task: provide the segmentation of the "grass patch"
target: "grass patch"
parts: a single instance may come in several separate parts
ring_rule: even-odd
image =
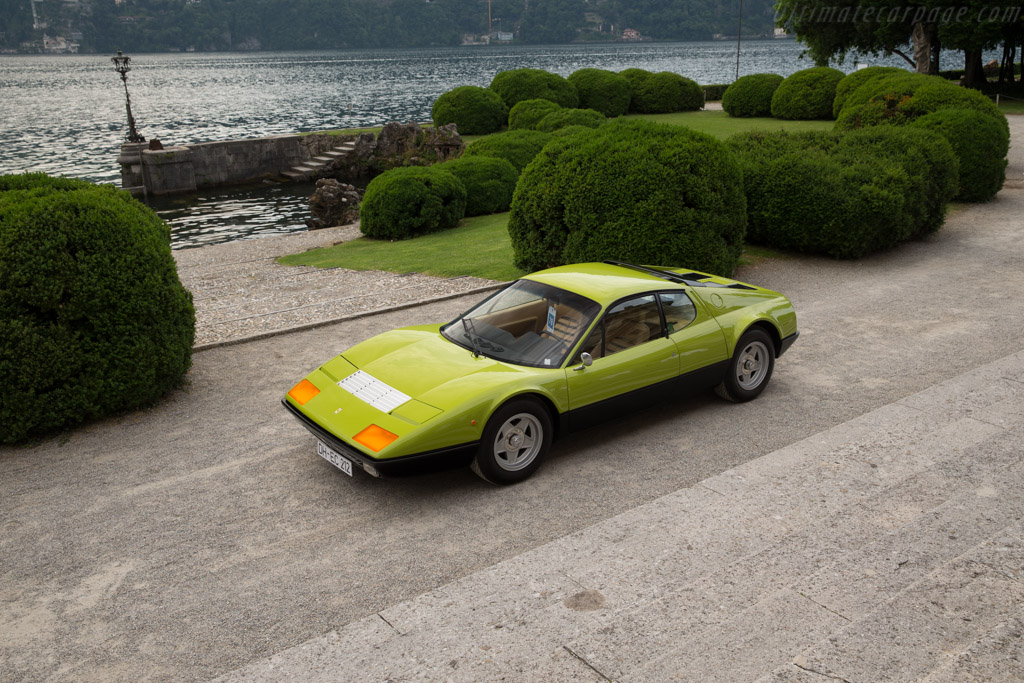
[[[363,238],[280,258],[277,260],[284,265],[302,265],[323,268],[340,267],[355,270],[381,270],[399,273],[419,273],[441,277],[470,276],[502,281],[514,280],[526,273],[511,266],[514,257],[507,230],[508,212],[464,219],[457,228],[406,240],[392,242]],[[786,252],[761,246],[746,245],[738,266],[755,265],[769,259],[783,259],[792,257]],[[688,264],[659,264],[686,267]]]
[[[393,242],[363,238],[280,258],[278,262],[287,265],[303,265],[323,268],[340,267],[355,270],[382,270],[400,273],[414,272],[441,277],[470,276],[503,281],[513,280],[525,273],[512,266],[513,254],[507,230],[508,213],[466,218],[456,228],[407,240]]]
[[[738,262],[737,267],[751,266],[756,265],[768,260],[777,259],[788,259],[792,257],[791,253],[772,248],[746,244]]]
[[[719,139],[724,139],[738,133],[754,130],[775,131],[779,130],[798,131],[831,131],[835,122],[831,120],[794,121],[771,118],[744,118],[730,117],[726,112],[719,110],[710,111],[694,111],[658,114],[628,115],[622,118],[638,119],[683,126],[709,134]]]

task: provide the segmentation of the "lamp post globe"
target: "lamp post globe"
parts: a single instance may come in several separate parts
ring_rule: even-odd
[[[126,109],[129,127],[128,133],[126,135],[126,141],[133,143],[144,143],[146,140],[137,130],[134,118],[131,110],[130,97],[127,85],[127,75],[131,68],[130,63],[131,59],[118,50],[117,55],[111,58],[115,70],[120,76],[124,86],[126,101]]]

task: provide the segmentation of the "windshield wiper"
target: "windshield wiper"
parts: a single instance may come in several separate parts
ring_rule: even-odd
[[[469,338],[473,348],[473,353],[474,357],[480,357],[482,354],[476,337],[475,328],[471,320],[463,317],[462,322],[466,334]]]

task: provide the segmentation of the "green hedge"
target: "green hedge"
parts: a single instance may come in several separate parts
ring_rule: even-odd
[[[520,173],[551,139],[551,134],[533,130],[511,130],[506,132],[492,135],[475,141],[469,144],[463,153],[463,157],[479,156],[494,157],[507,159]]]
[[[568,81],[575,87],[579,97],[578,108],[583,109],[590,109],[598,111],[606,117],[617,117],[627,113],[631,97],[631,87],[629,81],[619,74],[605,70],[589,68],[576,71],[568,77]]]
[[[747,75],[739,78],[727,88],[722,98],[723,109],[732,117],[766,117],[771,115],[771,107],[773,95],[784,79],[781,75],[766,73]]]
[[[509,130],[526,129],[534,129],[541,119],[551,113],[562,109],[560,105],[545,99],[522,100],[512,107],[509,114],[508,124]]]
[[[504,212],[508,210],[519,175],[518,171],[507,160],[491,157],[477,156],[475,157],[463,157],[440,164],[435,167],[449,172],[463,183],[467,192],[465,216],[476,216]]]
[[[753,243],[842,258],[858,258],[940,228],[946,207],[956,190],[957,161],[946,140],[914,130],[884,127],[841,135],[833,132],[785,133],[748,132],[731,137],[726,143],[742,162],[749,222],[748,240]]]
[[[510,109],[523,100],[536,99],[546,99],[567,108],[575,108],[578,104],[578,96],[574,86],[561,76],[542,70],[525,68],[499,72],[493,79],[489,87],[498,94]]]
[[[857,89],[869,83],[876,82],[892,76],[907,75],[907,71],[898,67],[878,66],[871,66],[853,72],[843,77],[836,86],[835,98],[833,102],[833,118],[837,118],[846,101]]]
[[[949,142],[959,161],[959,187],[957,198],[963,201],[982,202],[990,200],[1003,186],[1007,164],[1006,156],[1008,141],[1004,131],[993,118],[972,110],[944,109],[917,118],[911,125],[933,131],[941,135]]]
[[[181,384],[190,365],[196,322],[191,294],[180,284],[171,251],[169,229],[154,212],[122,191],[77,180],[34,175],[0,176],[0,442],[12,443],[133,408],[148,405]]]
[[[570,125],[557,129],[551,133],[552,138],[566,137],[580,133],[590,134],[594,132],[595,128],[588,126],[576,124],[578,125]]]
[[[592,128],[596,128],[607,121],[606,115],[592,109],[564,109],[550,113],[535,126],[537,130],[550,133],[565,127],[580,125]]]
[[[700,86],[692,80],[671,72],[652,73],[641,69],[629,69],[620,73],[630,82],[632,93],[629,109],[630,113],[667,113],[700,109],[704,104],[704,93]]]
[[[708,84],[706,85],[701,85],[704,95],[705,102],[710,101],[721,101],[725,92],[728,88],[730,84]]]
[[[374,178],[367,186],[360,212],[360,229],[367,236],[379,239],[400,240],[455,227],[465,215],[467,200],[466,186],[450,172],[434,167],[402,167],[390,170]]]
[[[954,150],[943,138],[922,130],[880,127],[841,134],[836,149],[837,154],[855,158],[870,156],[901,167],[913,181],[912,188],[904,192],[905,212],[911,224],[908,236],[913,237],[937,231],[943,225],[948,202],[954,198],[958,187],[959,165]]]
[[[485,135],[499,131],[505,124],[508,118],[508,109],[498,94],[488,89],[475,86],[461,86],[442,94],[435,102],[432,109],[433,123],[438,126],[455,123],[460,134],[465,135]]]
[[[845,77],[840,70],[828,67],[813,67],[795,73],[784,79],[772,96],[771,111],[773,117],[783,119],[798,120],[833,119],[833,104],[838,83]]]
[[[725,275],[732,273],[741,252],[746,222],[743,183],[738,164],[722,143],[708,135],[682,127],[634,120],[615,120],[589,133],[557,138],[547,145],[522,175],[515,191],[508,227],[517,267],[530,271],[559,264],[616,258],[639,263],[676,265]]]
[[[848,97],[837,119],[836,129],[843,130],[883,124],[902,125],[909,123],[921,116],[945,109],[964,109],[977,111],[992,118],[1006,134],[1008,141],[1009,129],[1006,117],[991,100],[979,91],[957,85],[937,76],[906,73],[870,81],[859,87]]]

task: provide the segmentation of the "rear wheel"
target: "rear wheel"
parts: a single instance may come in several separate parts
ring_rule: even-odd
[[[532,399],[517,399],[506,404],[493,414],[484,430],[478,452],[471,467],[480,477],[494,484],[512,484],[526,479],[538,469],[550,446],[553,431],[551,418],[545,407]]]
[[[741,337],[729,366],[725,379],[715,390],[723,398],[736,402],[748,401],[757,397],[767,385],[772,375],[775,357],[774,343],[768,333],[757,327],[750,329]]]

